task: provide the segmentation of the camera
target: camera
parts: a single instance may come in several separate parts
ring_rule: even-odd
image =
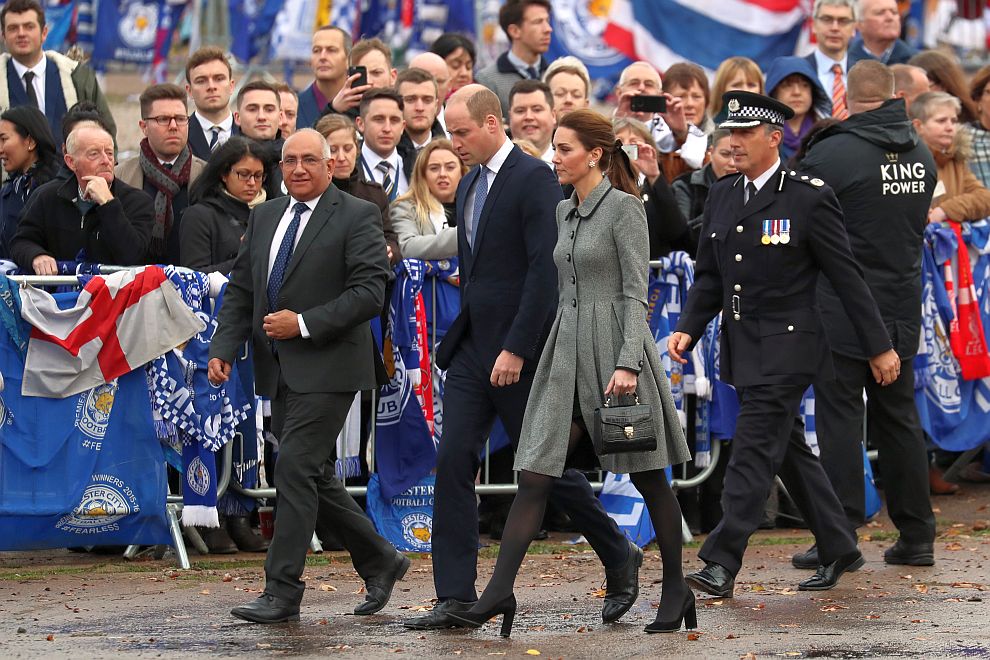
[[[632,97],[630,101],[630,110],[633,112],[656,113],[664,113],[667,109],[666,97],[659,95],[638,95]]]

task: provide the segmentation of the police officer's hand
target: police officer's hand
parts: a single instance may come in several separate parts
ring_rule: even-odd
[[[224,361],[219,358],[211,358],[208,364],[208,378],[211,383],[215,385],[219,385],[228,381],[232,366],[230,363]]]
[[[616,397],[626,395],[633,394],[636,390],[638,374],[623,368],[617,368],[610,380],[604,392],[606,398],[614,394]]]
[[[493,387],[501,387],[514,384],[519,381],[520,375],[524,362],[523,358],[512,353],[506,350],[502,350],[496,361],[490,378],[490,382]]]
[[[674,332],[668,339],[667,351],[671,358],[682,364],[686,364],[688,360],[681,355],[688,350],[692,342],[692,338],[688,334],[681,332]]]
[[[901,363],[900,359],[896,352],[891,349],[870,359],[870,365],[875,381],[883,386],[891,385],[899,376]]]

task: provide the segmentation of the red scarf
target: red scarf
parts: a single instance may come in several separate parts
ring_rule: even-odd
[[[954,316],[949,327],[951,349],[960,364],[963,380],[976,380],[990,376],[990,357],[982,324],[973,281],[968,249],[963,239],[960,224],[956,222],[949,223],[956,237],[958,246],[957,260],[959,277],[958,293],[956,290],[952,275],[951,260],[944,262],[947,293],[954,312]]]

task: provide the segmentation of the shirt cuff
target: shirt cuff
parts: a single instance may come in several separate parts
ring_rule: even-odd
[[[300,331],[302,338],[309,339],[311,335],[306,325],[301,313],[297,314],[297,318]]]

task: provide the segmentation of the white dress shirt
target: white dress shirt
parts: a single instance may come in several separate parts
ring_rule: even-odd
[[[491,158],[484,165],[488,169],[484,170],[487,176],[487,189],[490,193],[494,181],[505,161],[515,145],[507,138],[506,138],[501,146]],[[478,177],[467,196],[465,200],[464,210],[465,218],[458,219],[458,223],[465,222],[464,227],[470,243],[474,239],[471,235],[472,228],[470,223],[473,212],[475,199],[475,190],[477,186]]]
[[[365,142],[362,146],[361,154],[362,164],[365,170],[365,175],[373,181],[383,185],[383,173],[377,167],[380,162],[387,161],[391,166],[390,174],[393,178],[398,177],[396,195],[403,195],[408,189],[408,185],[403,168],[403,161],[395,148],[390,155],[384,158],[375,153]]]
[[[831,68],[836,64],[839,64],[841,68],[843,85],[846,86],[848,70],[848,54],[844,55],[841,60],[833,60],[816,48],[814,55],[818,77],[827,95],[831,99],[834,86],[834,73]]]
[[[751,180],[747,177],[744,176],[744,189],[747,188],[749,183],[753,183],[758,194],[762,188],[778,170],[780,168],[781,162],[780,158],[778,157],[770,168],[764,172],[755,179]],[[750,199],[746,199],[747,204]]]
[[[45,95],[46,72],[47,66],[47,58],[43,55],[39,63],[29,69],[15,59],[11,59],[15,70],[22,84],[24,84],[24,74],[30,71],[34,73],[33,85],[38,101],[39,110],[44,113],[46,108]]]
[[[202,128],[208,144],[212,138],[212,129],[214,125],[218,126],[221,130],[219,131],[217,147],[223,145],[231,136],[233,124],[233,118],[232,114],[228,114],[227,118],[217,124],[215,124],[197,112],[194,115]]]
[[[546,163],[553,169],[553,159],[555,155],[555,151],[552,144],[550,144],[540,157]]]
[[[294,205],[300,201],[290,196],[287,209],[279,221],[270,247],[267,274],[270,279],[276,256],[290,224],[295,214]],[[299,226],[295,236],[293,248],[294,251],[320,198],[318,197],[305,202],[309,210],[302,213]],[[301,313],[297,315],[301,336],[308,339],[310,334],[306,326]]]

